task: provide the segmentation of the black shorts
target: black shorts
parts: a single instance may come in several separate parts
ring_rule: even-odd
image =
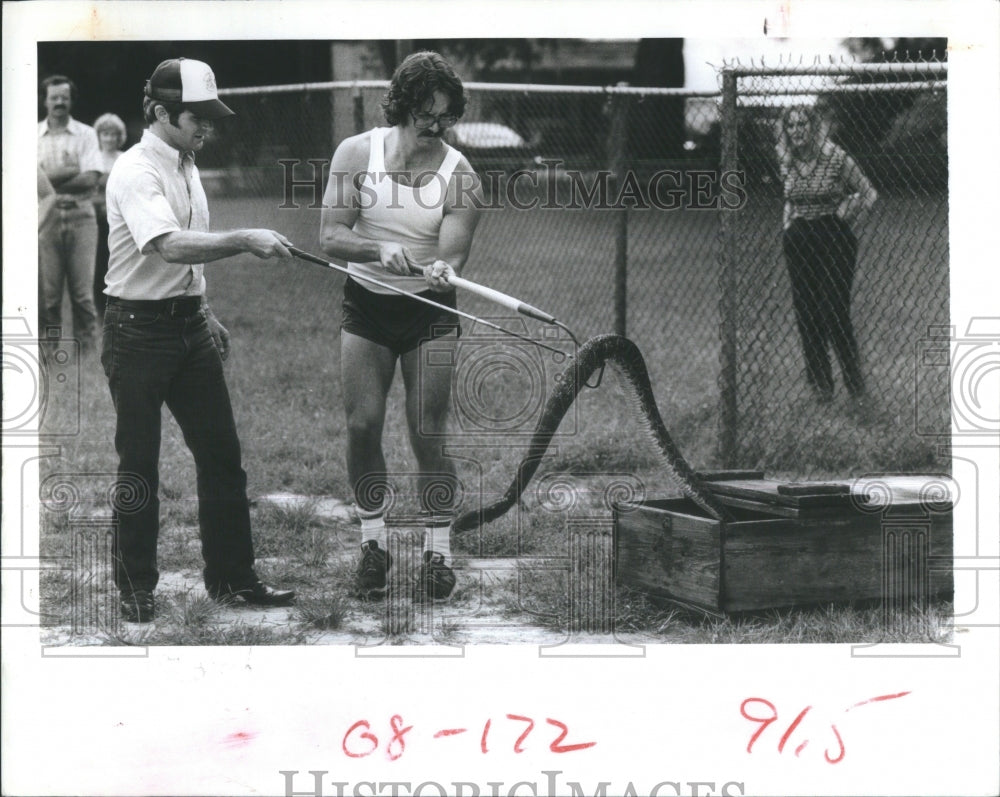
[[[377,294],[364,288],[350,276],[345,281],[341,329],[385,347],[399,356],[414,349],[422,342],[455,332],[461,334],[459,316],[400,295],[392,294]],[[456,308],[456,292],[439,293],[429,290],[416,294],[451,308]]]

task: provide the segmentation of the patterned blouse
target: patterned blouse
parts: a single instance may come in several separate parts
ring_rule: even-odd
[[[847,177],[847,165],[849,157],[843,149],[826,141],[815,161],[807,166],[790,155],[782,160],[780,167],[786,204],[786,222],[796,218],[812,219],[836,214],[839,205],[845,197],[857,191],[857,187],[849,184]]]

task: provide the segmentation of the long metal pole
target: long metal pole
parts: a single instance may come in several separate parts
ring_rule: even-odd
[[[617,335],[625,336],[627,329],[627,305],[628,231],[629,211],[627,205],[614,210],[615,217],[614,298],[614,328]],[[619,195],[625,176],[627,165],[628,139],[628,98],[623,96],[614,96],[611,100],[612,116],[609,137],[609,157],[611,174],[611,189],[615,201]],[[619,88],[626,87],[626,83],[618,83]]]
[[[376,278],[350,271],[346,268],[294,247],[288,247],[289,252],[295,257],[311,263],[347,274],[353,278],[359,279],[449,313],[455,314],[508,335],[557,353],[564,354],[564,352],[540,341],[505,328],[486,320],[460,310],[447,306],[397,287]],[[485,291],[516,301],[505,295],[463,279],[466,287],[472,285]],[[535,308],[521,303],[523,307],[529,308],[537,313],[542,313]],[[538,318],[539,316],[526,312],[525,314]],[[559,323],[553,319],[552,323]]]
[[[720,329],[721,342],[720,359],[720,458],[724,468],[735,468],[738,432],[736,317],[737,308],[736,249],[730,211],[722,209],[721,220]],[[721,147],[721,171],[723,175],[735,172],[738,166],[737,137],[738,123],[737,110],[737,76],[730,68],[722,72]]]

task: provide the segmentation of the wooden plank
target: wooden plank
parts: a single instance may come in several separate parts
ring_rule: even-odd
[[[931,594],[949,599],[953,598],[954,592],[954,536],[952,515],[950,511],[946,513],[935,513],[931,515],[930,566],[930,582]]]
[[[763,480],[765,475],[763,471],[747,470],[734,470],[700,471],[696,474],[704,481],[709,481],[713,482],[739,480]]]
[[[773,506],[763,511],[759,503],[734,498],[734,520],[722,526],[706,516],[688,499],[660,499],[640,505],[621,503],[615,513],[614,544],[616,582],[652,596],[675,600],[711,611],[734,612],[812,604],[888,599],[910,591],[919,597],[952,596],[954,580],[952,570],[953,535],[950,511],[921,511],[918,503],[901,513],[895,501],[889,513],[852,511],[816,512],[805,517],[781,516],[788,508]]]
[[[871,521],[867,527],[848,519],[829,519],[822,521],[776,519],[728,527],[724,545],[723,608],[727,611],[741,611],[824,602],[838,602],[880,597],[881,592],[881,539]]]
[[[878,516],[857,515],[853,517],[800,520],[785,519],[727,526],[724,544],[723,597],[722,608],[727,611],[742,611],[808,604],[876,600],[885,598],[887,586],[907,577],[915,562],[906,555],[903,543],[887,549],[887,535],[895,535],[901,540],[912,540],[925,533],[929,547],[920,557],[935,556],[938,563],[950,557],[951,539],[950,523],[938,522],[938,529],[930,519],[886,528]],[[928,584],[923,587],[931,595],[951,594],[951,574],[930,570]]]
[[[832,495],[850,495],[851,491],[850,487],[847,483],[839,482],[790,482],[778,484],[777,491],[780,496],[800,497],[805,496]]]
[[[621,511],[631,505],[621,505],[616,513],[614,541],[616,582],[650,594],[669,597],[714,609],[719,608],[720,564],[719,524],[712,519],[685,513],[695,511],[694,504],[684,499],[651,502],[631,511]]]
[[[768,517],[784,517],[794,519],[800,517],[801,511],[797,508],[778,504],[764,505],[760,500],[726,495],[718,495],[718,500],[727,507],[748,510],[755,513],[761,519]]]
[[[801,513],[818,509],[838,508],[849,509],[854,505],[849,486],[845,485],[840,489],[826,482],[814,493],[805,492],[809,489],[799,484],[791,485],[771,480],[735,480],[723,482],[709,482],[707,486],[723,500],[727,497],[756,502],[762,509],[776,507],[789,507]]]

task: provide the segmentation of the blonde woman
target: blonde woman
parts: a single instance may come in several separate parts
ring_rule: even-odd
[[[103,319],[105,307],[105,276],[107,272],[109,255],[108,244],[108,225],[106,207],[106,184],[112,167],[122,153],[122,149],[127,137],[126,127],[121,118],[112,113],[106,113],[95,120],[94,127],[98,137],[102,167],[93,198],[98,227],[98,238],[94,280],[94,302],[99,317]]]
[[[877,199],[876,191],[851,156],[827,138],[813,108],[797,106],[787,109],[782,119],[777,148],[785,199],[783,249],[791,283],[794,308],[806,366],[806,378],[821,402],[828,402],[833,398],[834,386],[829,350],[831,346],[840,364],[846,389],[853,398],[860,398],[865,392],[858,347],[850,317],[851,293],[856,268],[858,245],[852,226],[861,213],[871,208]]]

